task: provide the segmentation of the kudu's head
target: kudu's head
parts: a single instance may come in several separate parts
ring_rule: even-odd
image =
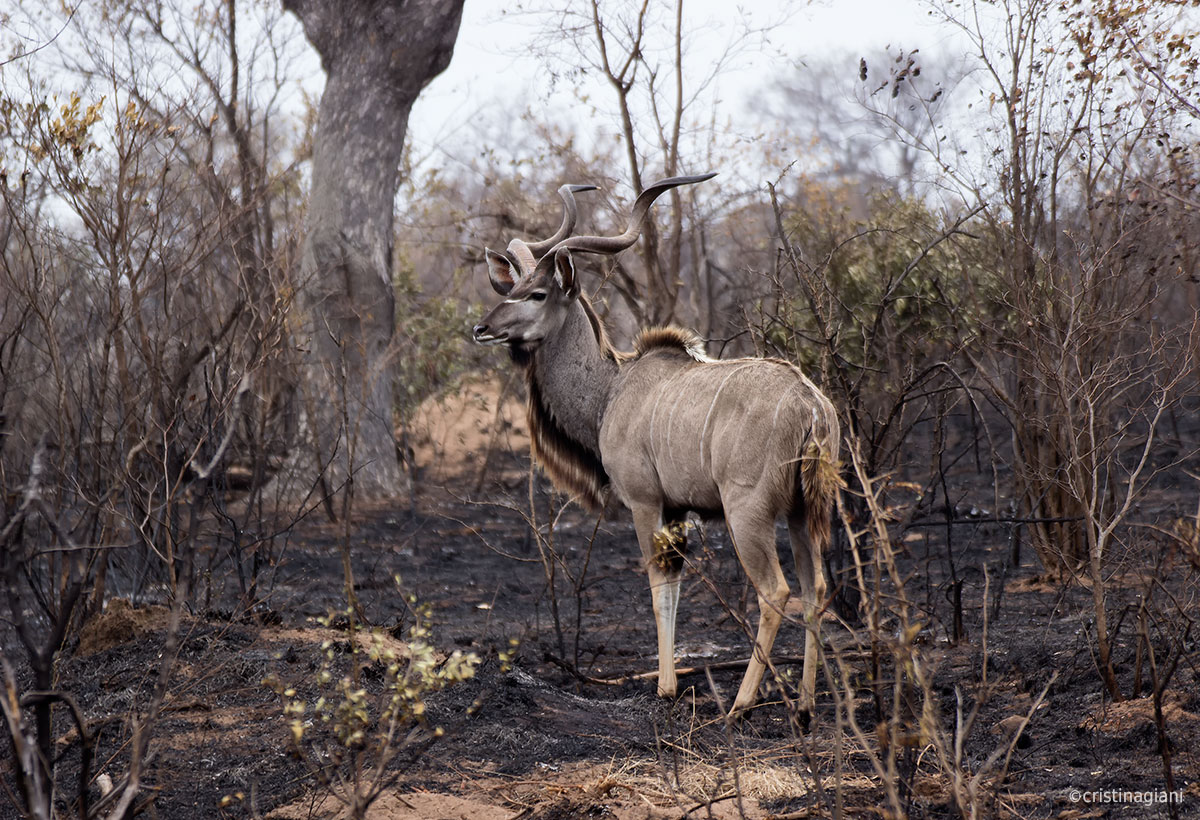
[[[589,185],[563,185],[559,190],[565,209],[562,225],[552,238],[530,244],[514,238],[504,254],[486,248],[489,277],[493,289],[506,298],[490,310],[473,329],[475,342],[488,345],[505,345],[517,356],[527,356],[562,326],[569,306],[580,294],[580,285],[571,252],[614,254],[631,246],[640,234],[642,224],[654,199],[669,189],[706,180],[716,175],[711,173],[706,175],[678,177],[660,180],[645,188],[635,201],[627,231],[616,237],[571,236],[577,215],[574,193],[596,189]]]

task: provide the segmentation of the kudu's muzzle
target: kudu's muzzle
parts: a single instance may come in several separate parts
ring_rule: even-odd
[[[473,338],[476,343],[484,344],[493,343],[495,337],[491,336],[490,329],[487,324],[481,323],[473,326]]]
[[[506,343],[509,339],[509,333],[502,331],[498,333],[494,331],[487,322],[487,316],[472,328],[473,336],[473,340],[477,343],[483,345],[497,345]]]

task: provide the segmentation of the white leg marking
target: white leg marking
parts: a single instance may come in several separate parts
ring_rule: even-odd
[[[676,621],[681,588],[681,578],[677,577],[663,585],[666,589],[665,599],[668,607],[666,619],[669,626],[668,639],[672,656],[674,656]]]
[[[653,591],[656,615],[658,619],[660,664],[666,659],[673,667],[674,661],[675,637],[675,628],[681,584],[681,574],[674,578],[666,580],[655,587]]]
[[[681,579],[677,576],[675,579],[664,581],[655,588],[654,593],[657,603],[659,623],[664,642],[673,653],[674,645],[675,625],[681,586]]]

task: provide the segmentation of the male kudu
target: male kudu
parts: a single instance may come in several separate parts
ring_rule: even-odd
[[[675,326],[642,331],[632,353],[617,353],[580,286],[571,252],[614,254],[634,244],[653,199],[671,188],[708,179],[711,175],[665,179],[647,187],[636,200],[628,230],[618,237],[570,236],[576,217],[574,193],[593,186],[562,186],[565,217],[556,236],[533,245],[514,238],[505,254],[486,250],[491,285],[504,298],[473,329],[478,343],[506,346],[525,372],[528,390],[527,414],[535,458],[556,484],[592,508],[601,508],[610,492],[630,509],[651,587],[658,632],[658,694],[675,696],[674,634],[684,547],[682,522],[690,510],[706,518],[724,516],[741,564],[757,591],[760,616],[753,652],[731,711],[738,714],[754,704],[790,592],[776,552],[775,521],[785,515],[807,623],[801,706],[807,715],[814,698],[819,615],[826,591],[822,557],[830,538],[830,518],[838,486],[839,427],[833,405],[794,364],[775,359],[712,360],[704,354],[701,339]]]

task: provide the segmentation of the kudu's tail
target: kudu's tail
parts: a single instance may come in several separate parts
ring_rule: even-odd
[[[839,472],[836,443],[832,445],[810,438],[800,457],[798,470],[805,509],[805,523],[811,543],[820,547],[820,554],[824,553],[831,541],[831,519],[836,502],[837,494],[844,485]]]

